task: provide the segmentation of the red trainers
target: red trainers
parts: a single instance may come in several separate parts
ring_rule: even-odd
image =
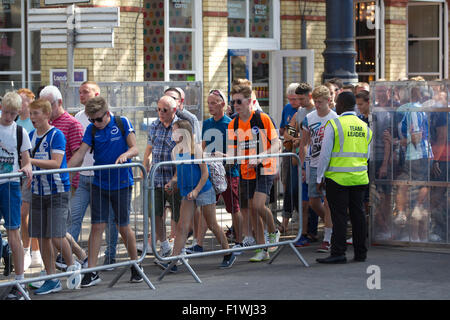
[[[319,248],[318,247],[317,252],[325,253],[329,253],[330,251],[330,243],[326,241],[323,241]]]

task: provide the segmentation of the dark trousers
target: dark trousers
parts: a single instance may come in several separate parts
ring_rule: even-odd
[[[348,213],[352,224],[352,232],[354,252],[356,257],[366,257],[367,252],[366,241],[366,219],[364,205],[364,196],[366,191],[367,185],[353,186],[343,186],[338,184],[332,180],[327,178],[326,181],[326,195],[331,212],[331,216],[333,225],[333,231],[331,241],[331,256],[345,255],[346,247],[346,236]]]

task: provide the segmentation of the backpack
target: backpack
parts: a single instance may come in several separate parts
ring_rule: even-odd
[[[113,116],[116,123],[121,132],[122,136],[125,136],[125,132],[122,119],[120,116]],[[95,145],[95,135],[97,131],[97,127],[94,125],[92,125],[91,133],[92,137],[92,144],[91,148],[90,153],[93,153]]]
[[[21,126],[19,125],[17,125],[16,128],[17,145],[18,159],[18,164],[20,168],[21,166],[21,154],[20,150],[22,145],[23,135],[23,130]]]
[[[225,168],[222,162],[223,161],[214,161],[209,163],[208,162],[209,174],[209,178],[214,188],[216,194],[220,194],[226,191],[227,187],[228,187],[226,177],[226,173]]]

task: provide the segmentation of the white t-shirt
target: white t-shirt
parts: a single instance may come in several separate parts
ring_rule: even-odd
[[[86,114],[84,110],[80,110],[75,116],[76,119],[80,122],[83,127],[83,129],[85,132],[87,127],[90,123]],[[94,162],[93,153],[90,153],[90,148],[89,150],[85,155],[82,165],[82,167],[93,166]],[[80,174],[86,176],[93,176],[95,172],[91,171],[81,171]]]
[[[16,132],[17,128],[17,124],[14,122],[8,126],[4,126],[0,124],[0,174],[12,173],[17,172],[20,168],[20,164],[18,163],[17,140]],[[22,128],[23,134],[22,143],[20,153],[31,149],[31,145],[29,137],[26,129]],[[0,184],[8,182],[20,182],[20,178],[15,178],[10,180],[0,179]]]
[[[310,157],[310,166],[316,168],[318,167],[320,151],[321,151],[322,141],[324,136],[324,132],[326,123],[330,120],[338,117],[336,113],[332,110],[324,117],[319,117],[316,110],[315,110],[306,116],[303,122],[303,130],[309,131],[310,135],[310,145],[309,149]]]

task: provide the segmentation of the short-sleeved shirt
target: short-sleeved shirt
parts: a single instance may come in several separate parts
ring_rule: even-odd
[[[52,155],[53,153],[62,154],[63,158],[59,168],[67,168],[67,162],[65,153],[66,147],[66,140],[62,131],[52,126],[49,130],[47,135],[42,139],[44,139],[40,144],[34,155],[34,159],[47,160],[51,160]],[[32,193],[39,195],[48,195],[66,192],[70,191],[69,173],[60,173],[45,175],[33,175],[32,188]],[[33,151],[42,138],[44,135],[38,136],[36,130],[33,130],[29,135]],[[45,170],[33,165],[33,171]]]
[[[3,174],[17,172],[20,168],[20,164],[18,163],[17,140],[17,125],[14,121],[10,126],[4,126],[0,124],[0,174]],[[30,149],[31,149],[31,145],[28,134],[24,128],[22,128],[22,144],[20,150],[21,153]],[[10,180],[4,179],[0,179],[0,184],[8,182],[19,182],[21,178],[15,178]]]
[[[158,118],[150,124],[148,135],[148,145],[152,147],[152,164],[168,161],[172,161],[172,151],[176,143],[172,139],[172,127],[175,122],[179,120],[176,114],[170,125],[166,128]],[[175,166],[161,166],[155,173],[155,187],[163,187],[171,180],[175,173]]]
[[[213,117],[203,121],[202,132],[202,141],[205,141],[206,145],[205,152],[210,153],[217,151],[219,152],[226,153],[227,133],[228,126],[232,119],[225,114],[219,121],[215,121]],[[231,168],[229,174],[233,177],[238,177],[239,173],[237,165],[236,165]]]
[[[66,111],[56,119],[50,121],[50,124],[62,131],[66,139],[66,153],[67,161],[70,161],[71,158],[76,151],[81,146],[84,130],[80,122],[72,116]],[[79,175],[77,174],[73,177],[72,183],[74,187],[78,187]]]
[[[116,123],[116,117],[111,117],[109,122],[105,128],[96,131],[94,136],[95,142],[93,153],[95,162],[94,165],[103,165],[114,164],[119,156],[129,150],[127,142],[127,138],[130,133],[134,133],[134,130],[129,120],[125,117],[120,117],[123,124],[124,131],[123,135]],[[93,185],[94,184],[104,190],[118,190],[132,186],[134,182],[131,168],[120,168],[122,169],[96,170],[94,173]],[[83,138],[83,142],[92,147],[92,123],[87,127]],[[128,158],[127,163],[132,162]]]
[[[30,118],[28,117],[27,119],[23,120],[20,119],[20,116],[16,121],[16,123],[26,129],[28,135],[33,129],[34,131],[34,127]]]
[[[251,120],[254,115],[255,117],[255,111],[252,111],[251,115],[245,123],[239,117],[235,118],[229,123],[228,130],[228,147],[233,149],[237,146],[237,156],[250,155],[256,155],[259,141],[257,140],[256,133],[259,132],[262,149],[260,152],[264,152],[270,148],[270,142],[278,138],[278,135],[274,125],[270,117],[264,113],[260,113],[263,128],[251,128]],[[262,167],[260,171],[260,175],[272,175],[276,174],[276,168],[277,164],[275,158],[266,158],[262,160]],[[250,180],[256,179],[257,173],[254,168],[249,168],[248,166],[249,160],[242,160],[240,165],[241,173],[241,179]],[[234,132],[234,122],[238,120],[238,129]]]
[[[285,128],[290,122],[292,118],[296,113],[299,109],[297,109],[293,108],[291,104],[289,102],[288,105],[287,103],[283,109],[281,119],[280,128]]]
[[[309,131],[310,135],[310,145],[309,149],[310,157],[310,166],[316,168],[317,168],[319,162],[319,158],[324,134],[325,127],[328,121],[338,117],[336,113],[331,110],[325,117],[321,117],[317,114],[317,110],[315,110],[308,114],[305,118],[302,125],[304,130]]]

